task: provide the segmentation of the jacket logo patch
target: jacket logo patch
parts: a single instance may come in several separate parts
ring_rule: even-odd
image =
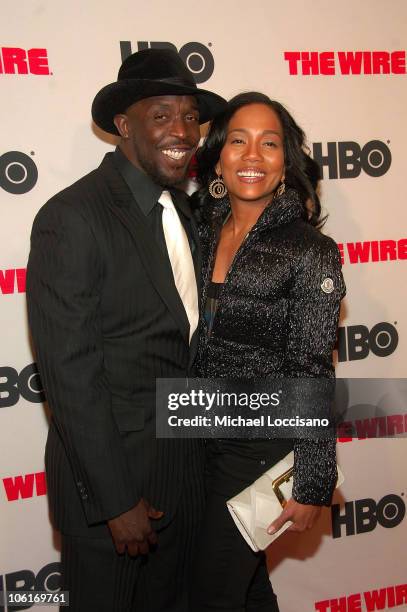
[[[334,286],[333,281],[331,278],[327,277],[328,278],[325,278],[321,285],[321,287],[322,291],[328,294],[333,292],[332,291],[334,290]]]

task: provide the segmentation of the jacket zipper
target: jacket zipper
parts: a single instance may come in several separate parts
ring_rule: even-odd
[[[212,324],[212,331],[214,326],[218,311],[219,307],[219,303],[223,294],[224,290],[224,286],[225,286],[234,267],[236,261],[241,254],[245,247],[247,242],[247,239],[256,232],[258,228],[254,227],[245,235],[242,241],[233,258],[222,285],[223,285],[219,295],[218,302],[218,306],[216,310]],[[212,332],[211,334],[208,339],[207,344],[209,344],[212,338]],[[211,265],[212,273],[213,271],[213,266]],[[212,258],[215,254],[213,251]],[[215,245],[214,251],[216,247]]]
[[[233,270],[236,260],[241,253],[243,249],[250,234],[254,234],[257,230],[257,228],[252,228],[244,237],[242,241],[233,258],[231,263],[224,280],[223,285],[224,286],[229,278],[230,274]],[[222,289],[221,293],[222,295],[223,290],[223,286]]]

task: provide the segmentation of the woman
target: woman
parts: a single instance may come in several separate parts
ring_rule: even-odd
[[[333,377],[332,351],[335,343],[340,303],[344,290],[339,252],[334,241],[320,233],[320,205],[314,189],[313,162],[304,152],[304,134],[283,106],[260,93],[252,92],[235,96],[222,115],[214,120],[198,159],[202,187],[195,197],[200,213],[203,262],[203,289],[197,369],[198,376],[208,378],[269,378]],[[323,504],[329,506],[336,481],[335,440],[275,440],[212,440],[207,442],[207,508],[193,572],[191,611],[212,610],[254,611],[279,610],[268,577],[264,554],[254,554],[239,533],[226,508],[226,500],[241,491],[294,448],[295,457],[293,495],[273,527],[277,529],[287,520],[294,521],[291,530],[300,531],[313,526]]]

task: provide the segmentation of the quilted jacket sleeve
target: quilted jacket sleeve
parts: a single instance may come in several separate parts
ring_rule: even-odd
[[[332,354],[336,339],[341,299],[345,294],[345,285],[342,276],[340,254],[337,246],[331,238],[320,235],[317,239],[302,257],[298,264],[290,297],[288,341],[284,366],[284,375],[288,378],[302,378],[313,377],[334,378]],[[337,478],[336,459],[336,437],[325,439],[298,438],[294,444],[294,475],[293,498],[300,503],[319,505],[330,505]]]

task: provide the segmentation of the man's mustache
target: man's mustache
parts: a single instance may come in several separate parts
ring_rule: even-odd
[[[197,143],[187,139],[181,140],[177,139],[179,140],[167,141],[169,142],[160,143],[159,147],[157,148],[161,149],[182,148],[186,150],[192,149],[196,149]]]

